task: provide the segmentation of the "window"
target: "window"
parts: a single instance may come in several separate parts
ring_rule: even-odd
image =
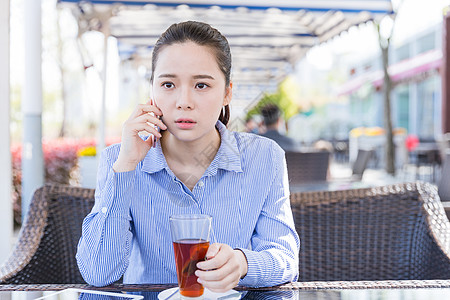
[[[417,46],[418,54],[421,53],[431,50],[435,49],[436,45],[435,36],[434,32],[431,33],[426,35],[422,37],[417,40]]]
[[[401,127],[407,129],[409,132],[409,84],[399,86],[396,90],[396,95],[394,109],[395,114],[394,127]]]
[[[427,139],[432,139],[434,136],[434,132],[435,126],[438,126],[437,122],[439,118],[435,118],[434,109],[434,102],[437,101],[436,92],[434,89],[435,85],[435,77],[431,77],[418,83],[418,111],[417,115],[418,125],[418,134],[420,138]]]
[[[402,46],[401,46],[395,50],[395,62],[398,62],[409,58],[410,56],[410,51],[409,44],[407,44]]]

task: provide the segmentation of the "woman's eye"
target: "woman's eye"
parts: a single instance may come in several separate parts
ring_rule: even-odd
[[[205,83],[198,83],[197,85],[196,83],[196,88],[200,89],[204,89],[208,87],[209,86]]]
[[[165,82],[161,84],[161,86],[169,89],[174,87],[174,84],[170,82]]]

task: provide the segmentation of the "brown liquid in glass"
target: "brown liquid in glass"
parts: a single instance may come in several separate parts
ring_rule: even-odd
[[[209,246],[209,242],[203,240],[193,239],[184,239],[173,242],[174,247],[176,267],[177,269],[178,282],[180,290],[180,294],[187,297],[198,297],[203,295],[204,289],[202,285],[197,282],[198,277],[194,274],[197,269],[196,264],[200,261],[204,261]]]

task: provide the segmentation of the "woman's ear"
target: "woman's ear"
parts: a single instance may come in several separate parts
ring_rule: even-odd
[[[231,81],[229,85],[229,86],[226,87],[225,91],[225,95],[223,103],[223,106],[229,105],[231,101],[232,97],[232,85],[233,85]]]

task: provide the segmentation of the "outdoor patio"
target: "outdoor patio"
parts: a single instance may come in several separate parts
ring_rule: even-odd
[[[108,290],[86,285],[75,260],[83,221],[101,195],[95,191],[98,181],[100,154],[106,147],[120,142],[124,123],[136,106],[154,96],[152,85],[152,54],[159,36],[170,24],[191,20],[209,23],[226,36],[232,53],[232,87],[231,118],[225,130],[263,135],[272,130],[293,142],[293,148],[284,148],[283,169],[273,168],[268,155],[253,180],[230,200],[250,197],[232,208],[242,213],[244,204],[266,198],[254,196],[265,188],[256,186],[271,169],[284,170],[282,183],[274,183],[278,199],[269,205],[271,209],[285,199],[291,205],[293,220],[292,231],[300,236],[299,281],[267,288],[236,286],[240,299],[259,299],[288,292],[287,299],[297,299],[306,290],[327,289],[325,293],[314,291],[312,300],[337,294],[338,299],[358,299],[356,294],[347,295],[341,290],[378,288],[395,293],[407,287],[414,289],[410,296],[419,299],[422,294],[433,298],[432,290],[439,287],[445,297],[450,295],[450,94],[450,6],[436,3],[434,23],[420,33],[407,18],[413,16],[419,25],[420,18],[391,0],[291,1],[159,0],[155,1],[57,0],[25,0],[21,3],[8,0],[0,4],[0,99],[8,99],[0,103],[0,137],[6,144],[0,148],[0,163],[10,167],[0,170],[0,217],[5,223],[0,232],[5,241],[0,249],[0,299],[16,299],[7,291],[32,290],[43,292],[73,287]],[[203,213],[196,199],[209,186],[204,175],[191,186],[168,171],[179,197],[188,195]],[[134,291],[158,298],[158,293],[176,286],[171,284],[130,285],[117,281],[109,287],[113,292]],[[277,127],[271,128],[263,111],[268,104],[279,108]],[[247,172],[245,162],[231,160],[219,172],[231,166],[236,174]],[[239,138],[231,150],[242,151],[253,145],[252,135],[242,135],[250,140],[247,145]],[[171,207],[173,200],[162,212],[195,209],[189,204]],[[136,215],[147,210],[132,208],[133,202],[127,210],[130,225]],[[167,184],[160,184],[160,197],[173,197]],[[103,203],[99,212],[108,217],[112,208]],[[159,226],[152,206],[148,219]],[[18,43],[17,25],[23,30],[23,41]],[[203,198],[214,197],[219,189],[213,189]],[[262,229],[255,225],[251,239]],[[160,144],[158,149],[164,158],[167,153]],[[232,216],[238,222],[250,216]],[[157,171],[147,169],[149,178]],[[409,25],[414,33],[404,34]],[[137,229],[132,225],[127,234]],[[182,119],[181,123],[196,123]],[[230,185],[238,191],[236,182]]]

